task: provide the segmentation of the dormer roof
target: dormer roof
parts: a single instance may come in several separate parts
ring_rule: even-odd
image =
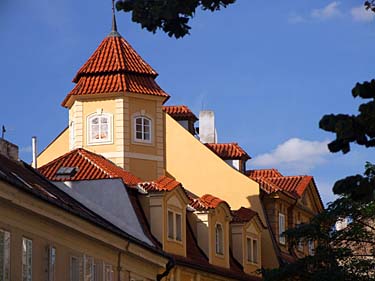
[[[174,106],[163,106],[163,111],[170,115],[172,118],[178,121],[183,120],[190,120],[194,122],[199,120],[198,119],[195,115],[187,106],[183,105],[176,105]]]
[[[221,203],[224,203],[228,208],[230,211],[230,207],[227,202],[221,199],[210,194],[209,194],[202,195],[204,196],[193,198],[191,195],[190,198],[191,203],[190,204],[193,208],[197,210],[204,211],[217,208]]]
[[[165,176],[160,176],[157,180],[153,181],[142,182],[137,185],[139,185],[147,191],[171,191],[180,186],[181,186],[181,183],[169,177]]]
[[[295,176],[284,176],[276,169],[265,169],[263,170],[251,170],[246,173],[250,178],[259,183],[261,189],[265,192],[269,194],[280,191],[294,198],[301,198],[303,194],[310,184],[311,183],[316,187],[314,180],[312,176],[305,175]],[[317,195],[321,206],[323,206],[323,203],[317,190]]]
[[[92,180],[107,179],[118,178],[122,179],[125,184],[130,185],[134,185],[142,181],[142,180],[127,171],[116,165],[114,163],[102,156],[86,150],[82,148],[78,148],[67,153],[46,164],[38,169],[40,173],[50,180],[53,181],[69,181]],[[71,174],[59,174],[59,171],[69,168],[75,169],[75,172]]]
[[[231,223],[247,223],[251,221],[252,219],[257,218],[262,228],[267,228],[263,223],[259,216],[259,214],[255,211],[249,208],[241,207],[241,208],[237,210],[231,211],[232,216],[232,220]]]
[[[206,143],[205,145],[212,151],[224,160],[235,159],[243,159],[248,160],[252,158],[246,153],[246,151],[239,146],[238,143]]]
[[[79,70],[73,80],[76,85],[70,93],[66,97],[62,103],[63,107],[69,107],[71,97],[76,96],[115,93],[123,93],[130,92],[148,95],[164,97],[166,101],[170,96],[160,88],[155,81],[158,74],[134,49],[117,31],[112,31],[103,41],[83,66]]]

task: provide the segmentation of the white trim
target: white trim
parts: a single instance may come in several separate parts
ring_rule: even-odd
[[[182,212],[179,212],[174,210],[170,208],[168,208],[167,211],[167,220],[166,218],[167,224],[167,240],[179,243],[182,243],[183,237],[183,217]],[[177,215],[179,215],[181,219],[180,224],[180,239],[181,240],[177,239]],[[173,226],[172,224],[173,230],[173,237],[169,237],[170,228],[169,219],[169,213],[173,214],[172,215],[172,220]]]
[[[32,263],[33,265],[32,258],[33,253],[32,248],[32,240],[22,236],[22,280],[31,281],[32,279],[33,272],[32,271]],[[26,278],[24,275],[24,266],[26,269]]]
[[[259,264],[259,240],[250,236],[246,236],[246,246],[245,244],[246,252],[245,250],[246,254],[245,260],[247,264]],[[249,253],[248,241],[250,241],[250,251]],[[254,242],[256,242],[256,251],[254,249]],[[255,251],[256,253],[256,255],[254,255],[254,253]],[[256,258],[253,257],[255,256]]]
[[[149,117],[144,114],[133,115],[133,141],[136,143],[142,143],[149,144],[153,143],[153,119]],[[136,123],[137,119],[141,119],[142,121],[142,130],[140,133],[142,134],[142,138],[137,138],[137,125]],[[144,138],[145,134],[144,129],[144,120],[147,120],[149,123],[149,140],[145,139]]]
[[[113,131],[114,126],[113,121],[113,114],[104,112],[100,113],[96,112],[91,114],[86,117],[86,141],[87,145],[91,146],[95,145],[112,144],[113,144]],[[92,140],[91,137],[91,122],[89,121],[96,117],[107,117],[108,119],[108,136],[109,136],[108,140],[100,140],[102,139],[96,140]],[[99,124],[99,129],[100,127],[100,122]]]

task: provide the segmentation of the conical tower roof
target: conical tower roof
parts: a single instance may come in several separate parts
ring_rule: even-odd
[[[73,96],[101,94],[123,92],[129,92],[164,97],[166,101],[170,96],[162,90],[154,80],[158,75],[156,71],[146,62],[142,58],[133,48],[117,31],[115,20],[111,32],[103,41],[83,66],[79,70],[73,80],[76,85],[70,93],[66,97],[62,103],[63,106],[68,107]]]

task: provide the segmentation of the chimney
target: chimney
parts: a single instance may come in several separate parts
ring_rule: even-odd
[[[217,137],[215,125],[215,119],[214,112],[212,111],[201,111],[199,115],[199,133],[200,141],[203,143],[217,143]]]
[[[33,136],[32,139],[32,167],[35,169],[37,169],[37,140],[36,136]]]
[[[18,152],[19,152],[18,146],[9,142],[2,138],[0,138],[0,154],[12,160],[18,160],[19,156]]]

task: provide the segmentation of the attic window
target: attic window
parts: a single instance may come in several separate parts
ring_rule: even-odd
[[[74,175],[78,172],[78,168],[76,167],[60,167],[56,173],[56,177],[65,178],[70,178],[74,177]]]

